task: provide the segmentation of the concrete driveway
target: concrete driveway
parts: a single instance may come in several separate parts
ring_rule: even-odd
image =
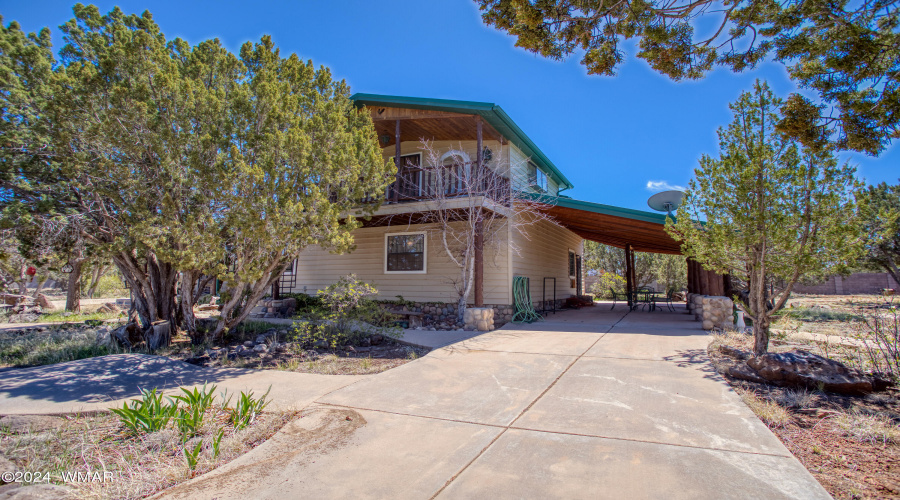
[[[547,321],[530,325],[512,325],[435,351],[417,361],[362,380],[324,396],[300,418],[254,451],[208,474],[165,492],[162,496],[176,498],[662,498],[830,498],[827,493],[712,369],[705,353],[710,338],[683,312],[628,312],[621,305],[614,312],[603,306],[551,315]]]

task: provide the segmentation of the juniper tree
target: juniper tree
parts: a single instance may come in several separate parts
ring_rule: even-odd
[[[890,185],[883,182],[877,185],[870,186],[859,194],[858,198],[859,216],[865,235],[865,248],[864,261],[868,267],[888,272],[900,284],[900,185]]]
[[[578,52],[589,74],[612,75],[626,57],[622,42],[635,39],[639,58],[645,59],[653,69],[676,80],[701,78],[717,66],[738,72],[751,68],[770,57],[786,66],[790,75],[799,86],[819,93],[819,104],[797,93],[787,98],[779,127],[807,145],[819,145],[828,140],[838,147],[877,155],[894,139],[900,136],[900,15],[900,10],[894,0],[855,2],[847,0],[619,0],[478,0],[484,22],[515,36],[517,46],[557,61]],[[698,31],[697,25],[710,25],[707,31]]]
[[[735,121],[719,130],[719,157],[703,156],[677,213],[677,222],[667,221],[667,232],[682,243],[683,254],[695,259],[708,269],[730,273],[749,284],[748,299],[736,303],[753,322],[754,352],[758,355],[767,352],[771,316],[784,305],[797,281],[802,278],[821,277],[839,272],[859,256],[859,230],[854,222],[853,193],[858,187],[853,167],[847,164],[840,165],[830,150],[803,147],[775,131],[783,101],[774,96],[766,84],[756,81],[752,92],[745,92],[731,106]]]
[[[228,52],[217,39],[191,45],[181,39],[167,40],[148,12],[129,16],[117,8],[102,16],[95,6],[75,5],[75,18],[61,27],[65,42],[57,61],[49,49],[49,32],[25,36],[13,22],[3,34],[10,52],[36,54],[27,59],[0,56],[13,87],[29,91],[1,95],[26,111],[3,116],[3,126],[16,132],[18,140],[0,145],[0,161],[13,167],[0,178],[4,193],[18,193],[3,200],[5,209],[15,203],[34,213],[53,212],[79,216],[84,223],[83,236],[109,253],[132,290],[137,313],[145,330],[154,322],[164,319],[194,331],[192,308],[201,276],[219,276],[228,292],[215,332],[217,336],[243,319],[254,303],[307,244],[315,243],[341,252],[353,244],[349,234],[358,224],[350,209],[356,206],[363,215],[374,209],[394,167],[382,160],[370,117],[354,108],[346,83],[333,80],[328,69],[302,61],[294,54],[283,58],[269,37],[243,46],[239,56]],[[28,78],[37,72],[39,87]],[[42,135],[26,132],[33,125]]]

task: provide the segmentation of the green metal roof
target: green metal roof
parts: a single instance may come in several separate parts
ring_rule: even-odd
[[[501,107],[492,103],[411,97],[358,93],[350,97],[357,105],[372,105],[454,112],[465,114],[476,114],[483,118],[502,135],[506,137],[529,157],[557,183],[560,191],[573,188],[573,185],[552,162],[503,110]]]
[[[648,222],[665,225],[667,214],[643,211],[608,205],[574,199],[567,196],[555,196],[534,194],[529,196],[542,203],[567,208],[589,211],[590,212]]]

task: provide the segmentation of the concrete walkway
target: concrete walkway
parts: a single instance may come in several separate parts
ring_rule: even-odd
[[[301,409],[327,393],[358,381],[367,376],[337,376],[296,373],[283,371],[228,368],[203,368],[163,357],[138,354],[118,354],[44,366],[0,371],[0,415],[19,414],[57,414],[104,410],[113,406],[121,406],[123,401],[139,396],[142,388],[176,392],[180,386],[218,385],[217,392],[227,391],[231,393],[251,390],[257,395],[263,394],[271,386],[271,409]]]
[[[614,311],[602,306],[561,313],[533,325],[514,325],[439,349],[416,361],[357,382],[318,399],[317,404],[263,445],[225,466],[163,493],[166,498],[537,498],[829,498],[827,493],[714,371],[705,355],[709,338],[687,314],[656,312],[627,313],[622,305]]]

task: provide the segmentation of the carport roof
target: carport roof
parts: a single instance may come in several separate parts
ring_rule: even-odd
[[[635,251],[656,253],[681,254],[680,244],[663,229],[667,215],[624,208],[578,200],[564,196],[540,196],[537,200],[549,206],[546,210],[558,223],[585,239],[621,248],[630,243]]]

